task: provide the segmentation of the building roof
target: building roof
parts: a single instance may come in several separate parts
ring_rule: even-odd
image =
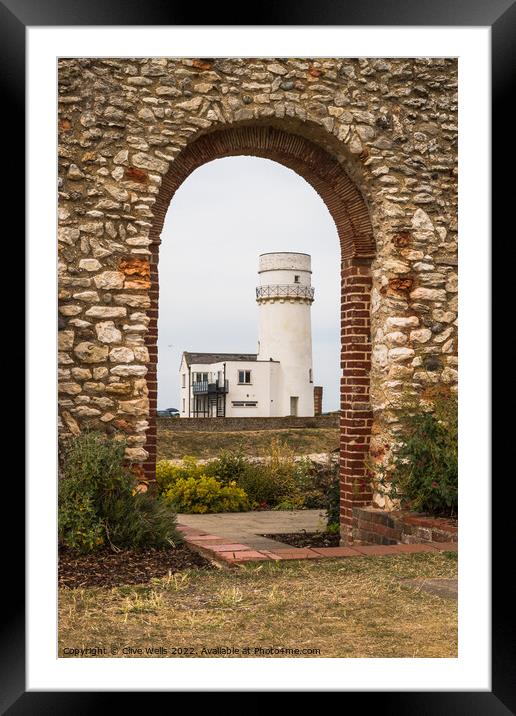
[[[257,361],[257,354],[229,353],[200,353],[188,352],[184,351],[183,355],[187,364],[208,364],[217,363],[225,361]]]

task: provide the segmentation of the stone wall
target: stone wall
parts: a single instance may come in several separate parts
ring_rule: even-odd
[[[350,530],[352,506],[371,502],[365,459],[382,460],[396,439],[396,407],[407,392],[420,397],[438,385],[457,390],[457,64],[455,59],[62,59],[59,64],[59,401],[61,434],[77,434],[85,425],[127,435],[127,458],[152,473],[156,448],[158,253],[162,223],[173,193],[192,170],[211,159],[235,153],[269,157],[297,171],[319,192],[335,221],[341,246],[342,292],[341,510],[344,522]]]
[[[184,418],[158,417],[156,421],[158,426],[171,430],[179,432],[197,431],[214,432],[249,430],[272,430],[296,428],[337,428],[339,424],[339,415],[335,413],[330,415],[323,415],[315,417],[295,417],[291,416],[281,417],[254,417],[234,418],[230,417],[222,418]]]

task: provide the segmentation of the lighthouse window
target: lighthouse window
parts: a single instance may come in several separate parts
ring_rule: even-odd
[[[251,371],[241,370],[242,371],[238,371],[238,380],[239,384],[251,384]]]
[[[298,275],[294,275],[294,281],[295,283],[299,283],[300,281],[300,276]]]
[[[309,369],[309,382],[312,383],[313,381],[313,376],[312,369]]]

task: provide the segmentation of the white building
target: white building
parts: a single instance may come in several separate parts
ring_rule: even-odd
[[[311,285],[311,257],[307,254],[288,252],[262,254],[259,258],[259,285],[256,290],[259,318],[259,331],[258,350],[257,354],[183,352],[180,368],[180,417],[235,417],[314,416],[314,390],[312,361],[311,308],[314,298],[314,290]]]

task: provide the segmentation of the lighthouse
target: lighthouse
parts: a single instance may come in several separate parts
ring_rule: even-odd
[[[311,285],[311,258],[309,254],[293,252],[276,252],[259,255],[259,284],[256,289],[256,298],[259,309],[259,322],[258,361],[274,361],[280,365],[271,378],[276,385],[271,385],[271,396],[270,415],[314,416],[314,396],[311,324],[311,308],[314,298],[314,289]]]
[[[314,298],[314,290],[311,284],[311,258],[308,254],[292,252],[276,252],[259,255],[259,284],[256,289],[259,318],[258,353],[183,352],[179,373],[180,417],[188,418],[247,417],[310,417],[321,414],[323,387],[313,385],[311,321],[311,308]]]

